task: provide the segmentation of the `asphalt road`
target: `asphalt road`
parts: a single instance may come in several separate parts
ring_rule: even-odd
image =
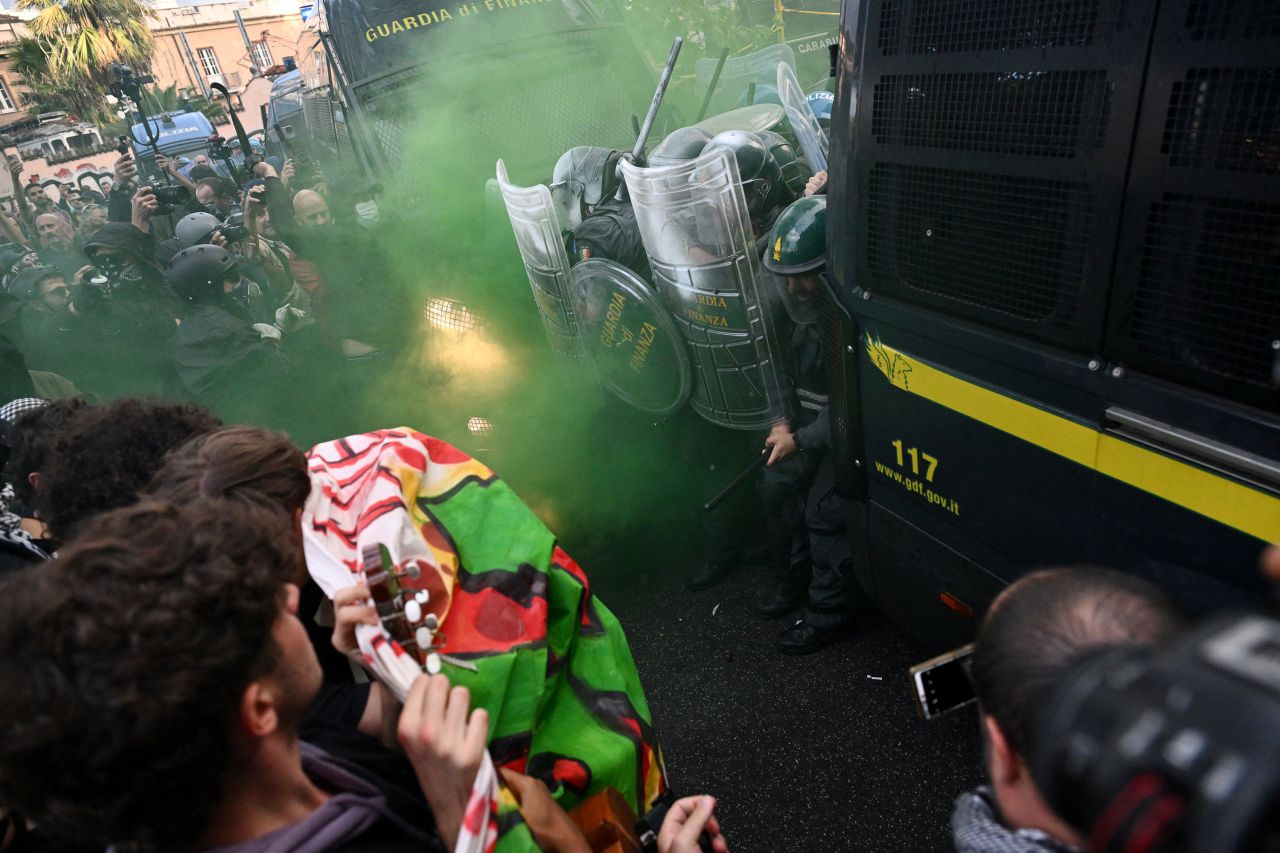
[[[957,794],[980,781],[980,748],[975,714],[969,708],[929,723],[916,718],[905,670],[926,655],[900,628],[879,617],[869,617],[848,639],[806,657],[786,657],[774,651],[771,641],[789,622],[756,620],[750,609],[762,570],[746,567],[712,590],[691,594],[682,587],[683,569],[668,568],[592,574],[596,593],[622,620],[643,680],[673,787],[681,794],[705,792],[715,794],[724,831],[734,851],[926,851],[936,849],[947,837],[951,804]]]

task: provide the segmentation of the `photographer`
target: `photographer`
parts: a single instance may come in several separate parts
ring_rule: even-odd
[[[172,160],[161,154],[156,154],[155,159],[157,167],[177,184],[187,190],[190,194],[190,199],[177,210],[179,214],[187,214],[206,209],[198,200],[198,189],[197,184],[179,170],[177,160]]]
[[[953,849],[962,853],[1069,851],[1083,847],[1083,837],[1048,807],[1029,771],[1032,756],[1031,720],[1047,703],[1059,681],[1082,655],[1111,646],[1161,645],[1180,627],[1180,617],[1154,585],[1129,575],[1096,568],[1040,570],[1016,581],[993,602],[978,633],[972,663],[972,676],[980,706],[980,722],[989,784],[958,797],[952,817]]]
[[[132,151],[126,151],[113,164],[114,179],[110,181],[108,192],[108,220],[115,222],[129,222],[132,218],[132,197],[137,181],[137,165],[134,161]]]
[[[195,196],[197,202],[215,215],[224,220],[238,209],[238,201],[235,187],[228,181],[222,178],[214,177],[200,180],[196,185]]]
[[[266,203],[268,189],[264,180],[256,185],[251,184],[244,198],[244,222],[245,235],[238,249],[243,258],[261,272],[270,293],[279,301],[287,300],[294,284],[291,272],[291,264],[295,256],[293,250],[279,237],[271,217],[271,212]],[[269,169],[269,164],[259,164]]]

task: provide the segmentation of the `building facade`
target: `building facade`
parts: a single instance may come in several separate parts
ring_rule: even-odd
[[[151,25],[156,42],[151,72],[160,88],[174,85],[190,94],[207,94],[209,82],[220,82],[234,93],[242,93],[254,78],[282,63],[285,57],[294,55],[303,24],[298,3],[285,0],[241,0],[182,6],[170,0],[152,4],[156,16]]]
[[[208,83],[219,81],[244,101],[246,127],[260,126],[255,91],[267,87],[250,85],[262,72],[281,65],[285,57],[294,55],[303,26],[299,3],[282,0],[239,0],[188,5],[166,0],[150,3],[155,16],[150,23],[155,42],[151,73],[160,89],[173,85],[188,95],[209,94]],[[10,2],[0,14],[0,132],[19,122],[31,123],[22,105],[25,90],[19,76],[14,73],[11,53],[18,39],[32,35],[23,20],[32,17],[31,11],[14,11]]]

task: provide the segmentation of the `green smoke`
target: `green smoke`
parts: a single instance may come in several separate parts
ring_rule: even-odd
[[[515,184],[547,182],[558,154],[577,144],[630,149],[634,142],[632,116],[642,121],[674,36],[686,39],[671,87],[648,142],[651,148],[668,132],[692,121],[702,99],[693,74],[698,59],[748,53],[777,40],[770,3],[635,0],[606,8],[606,25],[565,27],[566,12],[581,13],[580,3],[528,0],[484,0],[462,4],[399,3],[385,24],[357,34],[371,50],[394,46],[418,72],[389,85],[362,90],[363,109],[391,164],[381,208],[394,219],[373,233],[396,288],[365,282],[369,300],[395,300],[392,308],[417,327],[408,346],[383,362],[350,367],[340,382],[296,368],[311,397],[308,406],[264,409],[260,422],[287,430],[303,446],[339,435],[403,423],[451,441],[496,468],[566,542],[569,551],[600,549],[637,531],[668,537],[697,529],[696,489],[689,483],[677,425],[663,425],[607,396],[584,371],[557,359],[548,347],[500,196],[485,189],[499,157],[507,162]],[[348,163],[322,165],[336,186]],[[453,10],[448,16],[425,13],[424,8]],[[331,32],[345,25],[340,17],[330,19]]]

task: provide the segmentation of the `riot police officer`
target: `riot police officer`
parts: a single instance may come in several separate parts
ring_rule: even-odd
[[[782,169],[763,139],[757,134],[747,131],[726,131],[712,138],[704,150],[723,148],[731,152],[737,164],[750,219],[758,237],[766,235],[779,211],[795,197],[783,177]]]
[[[619,183],[616,172],[616,164],[622,153],[616,150],[590,146],[577,146],[564,153],[556,163],[549,187],[561,226],[568,231],[574,231],[599,204],[612,197]]]
[[[170,262],[165,276],[173,292],[186,303],[187,315],[172,341],[172,359],[179,381],[194,396],[230,420],[238,413],[258,413],[282,392],[288,380],[289,364],[280,348],[281,331],[271,324],[255,323],[241,291],[246,287],[235,256],[226,249],[212,245],[195,245],[176,254]]]
[[[852,555],[846,528],[847,508],[837,489],[829,408],[829,392],[825,377],[820,321],[824,302],[833,298],[826,274],[826,196],[814,196],[795,201],[777,217],[764,258],[763,278],[769,278],[792,324],[790,343],[794,397],[790,419],[775,425],[765,443],[771,452],[764,481],[773,580],[756,606],[760,616],[778,617],[805,601],[803,616],[776,638],[775,646],[785,654],[808,654],[844,636],[848,625]]]

